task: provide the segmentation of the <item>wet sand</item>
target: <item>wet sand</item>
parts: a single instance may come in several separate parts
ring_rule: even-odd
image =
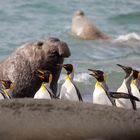
[[[6,100],[0,101],[0,140],[121,140],[136,140],[140,139],[140,112],[131,110],[120,109],[115,107],[104,106],[98,105],[94,105],[91,103],[82,103],[65,101],[55,100],[45,100],[23,99],[15,99],[11,100]]]

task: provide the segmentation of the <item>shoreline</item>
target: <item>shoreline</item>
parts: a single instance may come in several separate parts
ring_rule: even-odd
[[[34,139],[41,140],[47,140],[45,139],[54,140],[62,139],[65,140],[119,140],[117,139],[127,140],[136,139],[134,140],[140,139],[140,112],[131,110],[122,109],[114,107],[98,105],[95,105],[91,103],[85,103],[57,100],[42,100],[28,99],[20,99],[4,100],[0,101],[0,121],[1,125],[0,130],[1,140],[7,140],[5,139],[16,140],[36,140]]]

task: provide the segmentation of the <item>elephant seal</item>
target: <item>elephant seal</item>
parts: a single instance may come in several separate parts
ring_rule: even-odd
[[[90,20],[85,14],[82,10],[77,10],[74,14],[73,18],[72,19],[71,31],[72,35],[73,35],[82,39],[88,40],[103,39],[109,39],[109,37],[98,29]]]
[[[41,84],[40,80],[36,77],[33,71],[37,69],[50,70],[53,75],[53,79],[51,84],[51,88],[54,93],[56,94],[57,88],[57,82],[61,71],[61,67],[56,67],[57,64],[63,63],[65,57],[69,57],[70,55],[70,51],[68,46],[65,42],[61,41],[57,38],[56,38],[51,37],[46,40],[37,41],[29,43],[27,43],[20,47],[7,58],[0,63],[0,68],[1,66],[0,73],[0,79],[5,79],[10,80],[14,83],[14,88],[12,92],[12,97],[16,98],[21,97],[33,97],[37,90],[40,88]]]

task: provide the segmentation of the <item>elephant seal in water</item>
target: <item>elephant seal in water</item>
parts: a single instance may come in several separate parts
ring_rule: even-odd
[[[98,29],[90,20],[85,14],[83,11],[79,10],[77,10],[74,14],[72,21],[71,30],[72,35],[76,36],[82,39],[88,40],[103,39],[109,39],[109,37]]]
[[[11,80],[14,84],[14,88],[12,92],[12,97],[33,97],[36,92],[40,87],[41,83],[40,82],[33,72],[37,69],[46,69],[51,71],[53,75],[53,79],[51,84],[51,88],[54,93],[56,94],[57,88],[57,82],[61,71],[61,67],[56,67],[56,63],[57,64],[63,63],[65,57],[69,57],[70,55],[70,51],[67,44],[64,42],[56,38],[51,37],[46,40],[41,41],[37,41],[30,43],[28,43],[20,47],[7,58],[0,63],[0,68],[1,66],[0,73],[0,79],[6,79]]]

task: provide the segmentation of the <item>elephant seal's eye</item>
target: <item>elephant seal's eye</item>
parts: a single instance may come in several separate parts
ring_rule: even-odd
[[[38,49],[42,49],[43,42],[42,41],[38,41],[40,42],[36,42],[38,43],[36,44],[38,47]]]

